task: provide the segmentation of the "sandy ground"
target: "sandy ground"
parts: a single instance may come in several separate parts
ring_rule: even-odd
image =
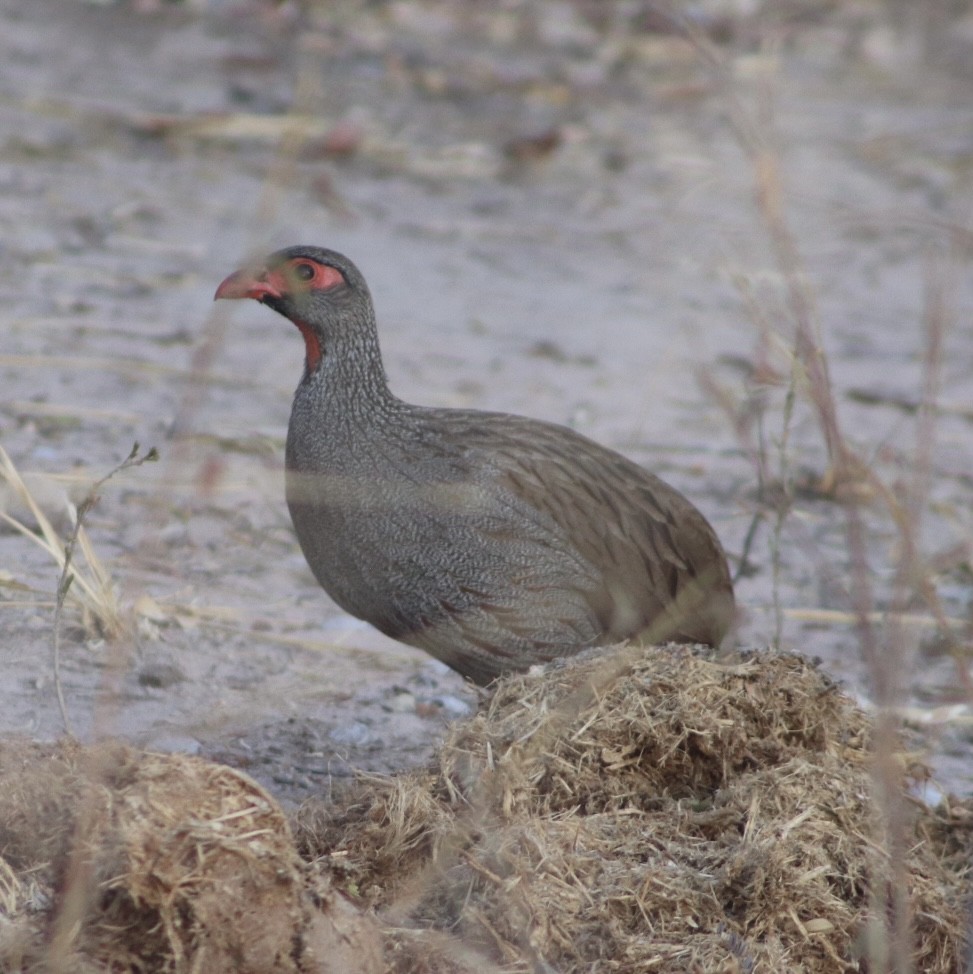
[[[917,618],[900,631],[877,630],[878,671],[896,673],[902,702],[925,723],[929,757],[947,787],[970,794],[968,628],[947,640],[932,622],[935,595],[944,616],[969,621],[973,527],[973,236],[973,24],[967,20],[897,24],[871,5],[795,5],[783,14],[722,15],[718,3],[700,6],[698,24],[724,67],[715,72],[685,39],[656,31],[640,5],[403,3],[98,5],[62,0],[0,1],[0,281],[4,302],[0,372],[0,443],[55,514],[126,457],[134,442],[159,449],[161,462],[125,471],[105,485],[86,525],[132,634],[109,641],[86,629],[70,605],[63,620],[61,674],[73,729],[83,737],[111,734],[147,747],[213,755],[247,769],[287,802],[323,792],[351,766],[388,771],[423,760],[449,720],[473,707],[475,696],[454,673],[340,613],[317,587],[296,546],[283,502],[281,464],[290,397],[302,364],[300,336],[264,308],[212,305],[214,287],[249,254],[296,242],[324,244],[352,255],[373,287],[392,386],[406,400],[516,411],[566,423],[644,463],[684,491],[708,515],[737,563],[756,514],[763,512],[738,589],[744,645],[781,644],[818,657],[865,702],[875,693],[852,616],[856,578],[869,581],[868,607],[904,606]],[[759,491],[757,455],[774,477],[820,476],[828,466],[819,427],[801,384],[792,422],[784,418],[792,327],[780,265],[755,202],[755,162],[741,145],[740,120],[750,120],[783,174],[786,212],[813,292],[844,434],[897,499],[928,483],[910,517],[914,598],[895,600],[906,544],[880,497],[865,505],[867,573],[854,575],[843,504],[797,491],[777,538],[774,511]],[[0,730],[48,740],[62,731],[51,667],[55,563],[29,539],[6,526],[0,536]]]

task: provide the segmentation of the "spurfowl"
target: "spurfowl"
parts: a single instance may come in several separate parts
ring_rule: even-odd
[[[216,298],[254,298],[293,321],[307,345],[305,369],[293,401],[286,446],[287,500],[300,545],[316,578],[338,605],[392,637],[425,650],[481,685],[504,672],[629,638],[720,644],[734,619],[734,598],[724,550],[709,523],[679,492],[623,456],[561,426],[508,414],[417,406],[403,402],[390,392],[381,358],[373,304],[364,277],[348,258],[327,249],[298,245],[273,253],[261,265],[234,272],[218,287]]]

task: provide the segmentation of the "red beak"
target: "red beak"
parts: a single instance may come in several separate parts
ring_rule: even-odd
[[[219,286],[213,300],[226,299],[238,299],[251,298],[259,301],[268,296],[280,298],[282,296],[278,288],[268,280],[265,270],[256,272],[246,269],[235,272],[227,277]]]

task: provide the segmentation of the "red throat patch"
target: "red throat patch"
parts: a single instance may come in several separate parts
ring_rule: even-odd
[[[315,372],[320,363],[322,356],[322,351],[321,342],[319,337],[312,327],[305,322],[295,319],[294,322],[301,332],[305,340],[306,350],[307,372]]]

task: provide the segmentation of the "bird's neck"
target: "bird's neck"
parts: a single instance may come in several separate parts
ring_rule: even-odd
[[[331,330],[332,337],[320,340],[320,358],[315,363],[309,351],[305,372],[295,397],[295,410],[313,412],[330,435],[340,438],[342,434],[357,435],[369,429],[382,428],[391,422],[403,405],[390,391],[382,360],[373,315],[364,320]]]

